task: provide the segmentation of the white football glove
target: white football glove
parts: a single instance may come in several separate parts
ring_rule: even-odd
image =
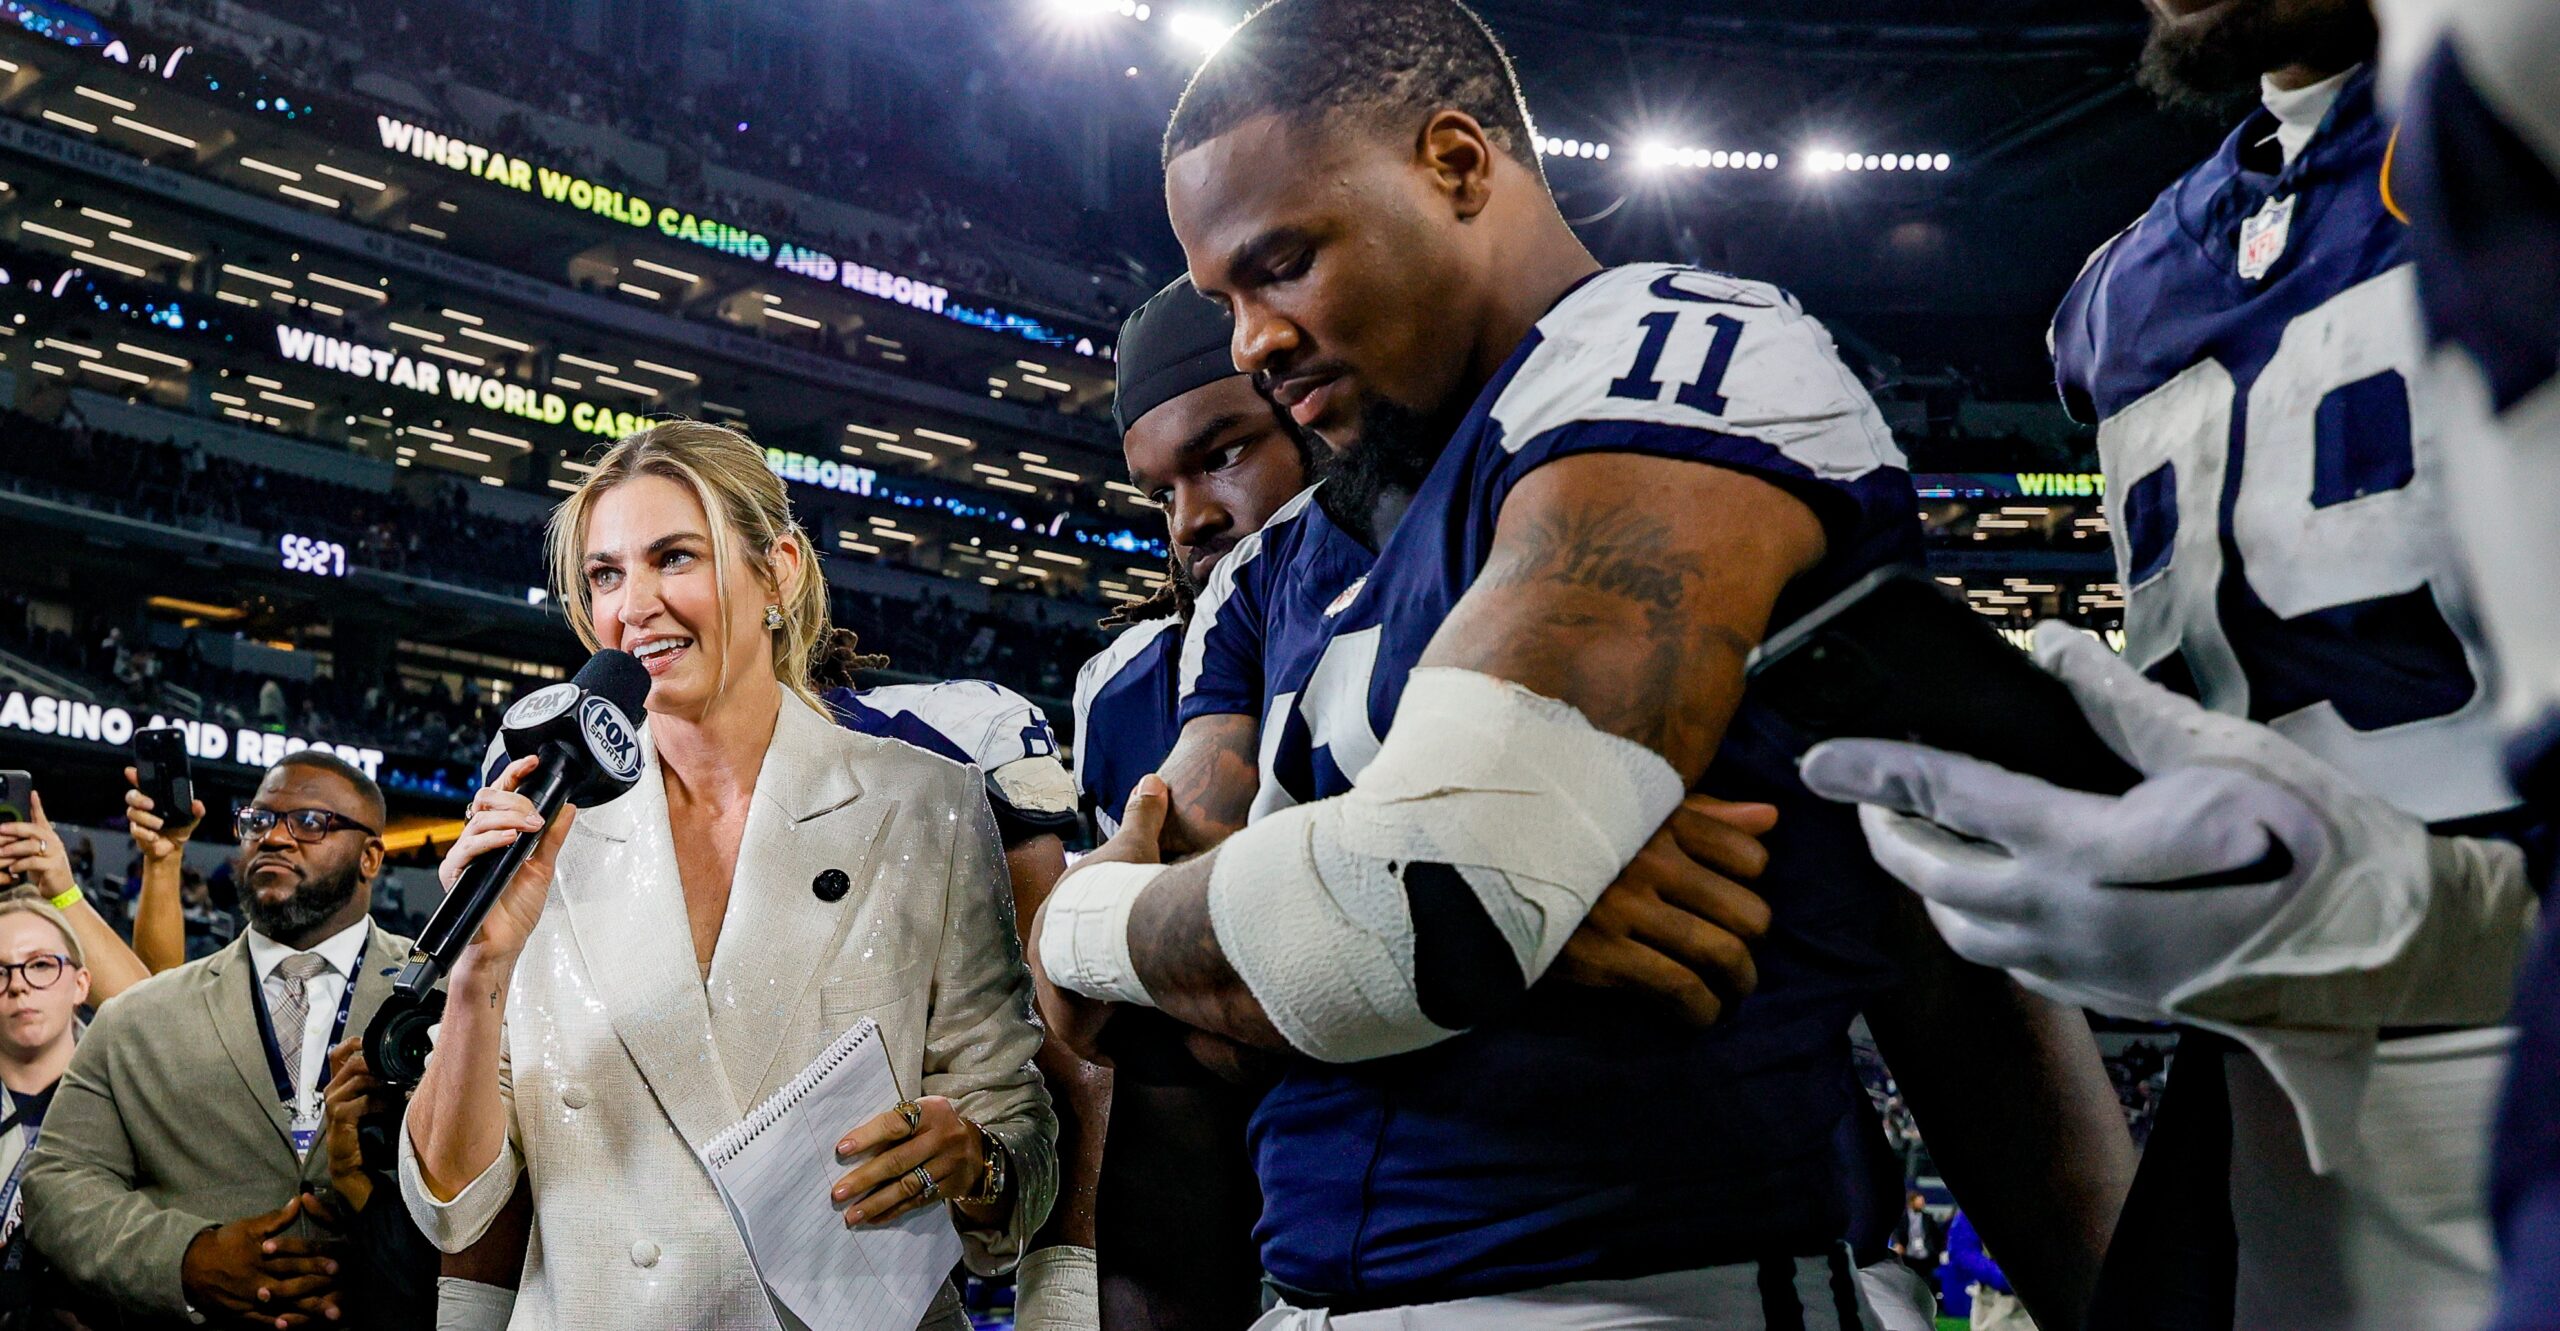
[[[2504,842],[2440,837],[2267,727],[2212,711],[2145,678],[2091,635],[2048,621],[2034,635],[2037,661],[2069,686],[2099,736],[2147,779],[2120,798],[2073,791],[1957,754],[1901,742],[1850,740],[1819,744],[1802,761],[1807,786],[1826,797],[1855,803],[1877,862],[1919,893],[1949,946],[1969,960],[2010,970],[2024,986],[2057,1000],[2136,1019],[2181,1021],[2233,1036],[2260,1056],[2300,1108],[2314,1165],[2325,1170],[2344,1158],[2376,1031],[2389,1024],[2490,1024],[2502,1018],[2536,911],[2519,850]]]

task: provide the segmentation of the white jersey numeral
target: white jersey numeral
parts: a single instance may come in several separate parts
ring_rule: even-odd
[[[2204,360],[2102,424],[2099,442],[2117,518],[2111,524],[2119,571],[2127,580],[2126,657],[2146,670],[2182,651],[2204,702],[2216,710],[2263,720],[2415,815],[2434,820],[2493,812],[2515,802],[2500,765],[2490,688],[2476,687],[2458,703],[2398,689],[2379,672],[2362,680],[2365,728],[2350,723],[2332,698],[2271,698],[2263,680],[2255,689],[2242,652],[2273,652],[2281,645],[2255,640],[2234,646],[2241,630],[2223,615],[2224,579],[2236,573],[2278,622],[2422,591],[2478,682],[2489,668],[2453,556],[2444,501],[2439,415],[2424,394],[2411,394],[2422,359],[2413,271],[2404,265],[2364,282],[2294,320],[2246,395],[2245,438],[2233,437],[2240,397],[2233,374],[2216,361]],[[2164,568],[2137,584],[2125,500],[2166,467],[2176,510]],[[2393,453],[2381,462],[2343,457],[2344,438],[2324,437],[2324,418],[2334,433],[2385,439]],[[2227,569],[2220,513],[2234,447],[2242,460],[2227,525],[2241,568]],[[2349,479],[2372,473],[2381,480],[2364,491],[2340,491]],[[2252,632],[2279,635],[2292,630],[2279,622]],[[2393,468],[2405,448],[2406,475]]]

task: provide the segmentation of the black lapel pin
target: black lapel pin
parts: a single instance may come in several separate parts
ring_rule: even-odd
[[[812,892],[821,902],[834,903],[844,898],[850,890],[850,878],[841,868],[828,868],[816,875],[812,882]]]

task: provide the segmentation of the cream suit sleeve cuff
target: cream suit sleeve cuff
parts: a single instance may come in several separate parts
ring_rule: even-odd
[[[504,1142],[495,1160],[449,1201],[437,1201],[426,1186],[408,1127],[404,1121],[399,1137],[399,1181],[402,1198],[412,1221],[439,1251],[449,1254],[461,1252],[480,1239],[511,1198],[522,1167],[519,1152],[512,1133]]]
[[[971,816],[954,819],[945,926],[928,1022],[923,1092],[951,1098],[962,1115],[982,1125],[1004,1144],[1010,1156],[1015,1205],[1002,1226],[978,1227],[954,1211],[968,1269],[985,1277],[1010,1271],[1051,1211],[1057,1187],[1056,1119],[1034,1059],[1043,1039],[1032,1010],[1031,979],[1022,957],[1012,909],[1012,892],[983,783],[972,773],[965,783],[953,782],[952,796]]]

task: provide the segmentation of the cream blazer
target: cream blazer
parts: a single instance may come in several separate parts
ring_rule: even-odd
[[[732,893],[706,983],[694,958],[670,834],[662,773],[644,726],[645,773],[624,798],[581,812],[564,846],[546,909],[521,958],[507,1005],[501,1087],[509,1119],[508,1144],[491,1167],[447,1203],[425,1192],[408,1132],[401,1138],[400,1188],[417,1223],[444,1252],[460,1251],[481,1236],[509,1198],[520,1171],[529,1177],[535,1217],[512,1328],[773,1328],[777,1321],[697,1151],[864,1016],[877,1020],[902,1091],[948,1097],[1011,1149],[1017,1203],[1004,1231],[961,1229],[968,1267],[988,1275],[1009,1269],[1050,1209],[1056,1184],[1055,1119],[1033,1059],[1042,1039],[1016,934],[1009,882],[979,773],[917,748],[844,730],[788,694],[745,823]],[[963,1327],[955,1292],[945,1286],[924,1325]],[[816,888],[834,870],[850,878],[850,891],[830,902]]]

